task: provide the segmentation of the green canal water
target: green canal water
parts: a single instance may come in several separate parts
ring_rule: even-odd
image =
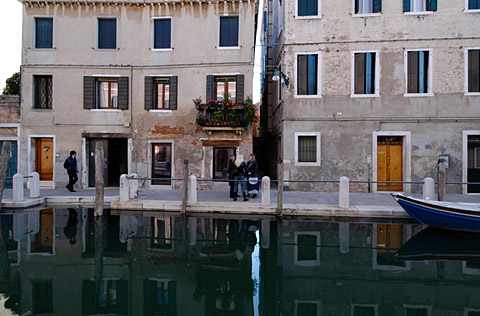
[[[143,213],[106,211],[103,217],[94,217],[93,209],[57,207],[14,212],[4,211],[0,215],[2,234],[0,241],[0,315],[116,315],[241,316],[408,315],[480,315],[480,234],[463,234],[431,230],[409,220],[393,220],[346,218],[324,218],[248,216],[198,214],[185,216],[168,213]]]

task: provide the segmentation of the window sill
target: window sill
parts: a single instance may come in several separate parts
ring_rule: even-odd
[[[432,15],[434,11],[423,11],[415,12],[417,11],[412,11],[410,12],[404,12],[404,15],[408,16],[412,16],[427,15]]]
[[[321,163],[319,162],[308,162],[310,163],[304,162],[295,162],[295,166],[308,167],[317,167],[321,166]]]
[[[89,109],[93,112],[122,112],[122,110],[118,109]]]
[[[377,98],[381,96],[378,94],[351,94],[350,97],[353,98]]]
[[[149,109],[151,110],[148,110],[148,112],[158,113],[167,114],[174,112],[171,110],[154,109]]]
[[[302,20],[319,19],[323,18],[322,17],[321,15],[311,15],[307,16],[294,16],[295,19]]]
[[[40,112],[49,112],[53,110],[53,108],[31,108],[31,110],[37,112],[37,111]]]
[[[313,95],[299,95],[295,94],[294,97],[295,98],[300,98],[311,99],[320,98],[321,100],[322,96],[321,94]]]
[[[465,92],[464,95],[467,96],[480,96],[480,92]]]
[[[352,17],[356,17],[360,18],[365,17],[380,17],[381,15],[381,13],[360,13],[358,14],[353,14]]]
[[[105,52],[116,52],[120,50],[120,48],[100,48],[96,47],[98,48],[91,48],[94,50]]]
[[[52,51],[56,50],[56,47],[44,48],[38,48],[34,47],[33,49],[32,47],[32,50],[37,51]]]
[[[465,8],[464,13],[472,13],[470,14],[480,13],[480,9],[466,9]]]
[[[151,48],[151,51],[158,52],[168,52],[173,51],[173,48]]]
[[[219,46],[215,48],[218,50],[239,50],[243,47],[239,46]]]
[[[432,97],[435,95],[431,92],[427,92],[429,93],[404,93],[404,97]]]

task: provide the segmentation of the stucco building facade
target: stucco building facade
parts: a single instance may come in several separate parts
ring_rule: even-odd
[[[94,155],[96,143],[103,143],[105,154],[105,186],[118,186],[120,174],[136,173],[141,177],[156,178],[140,183],[148,187],[178,187],[182,182],[169,180],[183,177],[183,162],[188,159],[191,174],[208,179],[222,177],[228,154],[249,154],[252,150],[252,125],[242,121],[240,128],[220,124],[229,118],[222,102],[217,102],[216,107],[197,111],[192,100],[200,97],[203,104],[212,99],[221,99],[226,91],[237,104],[243,104],[252,93],[252,54],[254,39],[255,6],[253,1],[108,1],[87,0],[74,2],[56,1],[23,1],[22,97],[22,135],[20,147],[21,162],[20,171],[26,175],[35,170],[40,173],[42,186],[62,187],[68,180],[62,163],[72,149],[78,152],[80,186],[85,187],[95,186]],[[208,125],[219,109],[223,117]],[[245,110],[242,105],[236,105],[242,116]],[[204,118],[198,121],[200,111]]]
[[[366,0],[341,2],[325,0],[300,0],[292,1],[272,0],[268,3],[269,18],[268,81],[261,121],[263,144],[273,144],[267,151],[276,153],[267,164],[273,166],[269,173],[275,177],[281,170],[275,167],[278,161],[283,163],[283,178],[287,180],[338,180],[342,175],[354,180],[417,182],[427,177],[436,178],[436,169],[439,158],[448,159],[447,182],[478,182],[478,152],[480,113],[479,59],[480,35],[480,7],[476,1],[393,1]],[[420,185],[405,183],[371,183],[370,191],[394,191],[417,192],[421,189]],[[285,183],[292,188],[337,190],[336,184]],[[447,185],[447,191],[453,193],[478,192],[478,185]],[[274,68],[284,73],[289,80],[271,81]],[[352,191],[368,191],[368,184],[351,184]]]

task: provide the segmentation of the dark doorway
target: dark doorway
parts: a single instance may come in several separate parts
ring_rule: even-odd
[[[230,156],[236,156],[236,147],[214,147],[214,166],[213,179],[228,179],[227,169],[228,165],[228,160]]]
[[[87,149],[89,157],[89,187],[95,187],[95,149],[97,143],[103,143],[104,153],[104,180],[105,186],[116,187],[114,186],[119,186],[119,179],[121,174],[126,174],[128,171],[128,140],[125,138],[107,138],[103,139],[87,139]]]
[[[171,185],[172,149],[172,145],[169,143],[162,143],[160,144],[152,144],[152,178],[155,178],[152,181],[152,185]]]
[[[468,163],[467,178],[467,182],[480,182],[480,135],[468,135],[468,158],[467,165]],[[469,184],[467,192],[470,193],[480,193],[480,185],[476,184]]]

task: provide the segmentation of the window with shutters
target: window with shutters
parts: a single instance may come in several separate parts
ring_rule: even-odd
[[[320,0],[297,0],[297,13],[296,17],[299,18],[314,18],[319,17],[321,16],[320,11]]]
[[[432,67],[430,66],[432,59],[432,50],[407,50],[405,53],[405,62],[406,84],[406,95],[432,95]]]
[[[378,305],[376,304],[351,304],[351,311],[350,315],[355,316],[377,316],[378,314]]]
[[[355,15],[361,15],[379,13],[382,11],[382,1],[380,0],[354,0],[354,11]]]
[[[321,314],[321,306],[320,302],[316,301],[296,301],[295,316],[320,316]]]
[[[129,295],[128,290],[128,281],[117,279],[103,279],[100,284],[99,288],[95,290],[95,281],[91,280],[84,280],[82,283],[82,315],[107,314],[126,315],[128,310]]]
[[[379,95],[379,63],[378,52],[352,52],[352,88],[351,92],[352,96],[364,96],[369,97],[373,96],[375,97]]]
[[[234,102],[236,102],[237,81],[235,76],[216,76],[214,79],[215,84],[214,84],[216,100],[224,100],[225,97],[228,96],[228,98]]]
[[[472,95],[480,95],[480,48],[467,48],[465,51],[465,56],[466,60],[465,67],[466,65],[465,74],[466,79],[465,86],[465,93]]]
[[[34,41],[34,47],[38,49],[53,48],[53,18],[35,18]]]
[[[295,97],[321,97],[320,73],[321,65],[320,53],[309,54],[305,53],[298,53],[295,55],[296,61],[295,63],[296,67],[296,82]]]
[[[169,217],[151,217],[151,237],[150,249],[164,249],[168,250],[173,248],[172,240],[173,236],[173,228],[172,226],[173,222],[173,218]]]
[[[118,109],[118,78],[97,78],[97,94],[96,109]]]
[[[116,36],[116,28],[117,24],[115,18],[99,18],[98,21],[98,49],[117,49]]]
[[[403,305],[404,309],[404,315],[407,316],[430,316],[431,314],[431,307],[429,306],[425,306],[409,305],[405,304]]]
[[[239,35],[239,16],[224,16],[220,18],[220,40],[219,47],[238,47],[239,45],[238,41]]]
[[[295,165],[300,166],[320,166],[320,132],[296,132],[295,135]]]
[[[52,75],[33,75],[34,87],[34,96],[33,109],[52,109]]]
[[[320,253],[321,247],[320,236],[320,232],[316,231],[310,232],[295,232],[294,235],[294,265],[312,266],[316,266],[320,265]]]
[[[155,109],[170,109],[169,105],[170,93],[170,78],[154,78],[153,84],[154,90],[154,97],[155,95],[154,103]]]
[[[466,0],[466,11],[469,11],[480,12],[480,0]]]
[[[178,76],[156,76],[154,77],[145,77],[145,110],[152,111],[162,111],[177,110],[177,86]]]
[[[33,306],[33,313],[37,315],[47,313],[54,313],[53,298],[53,288],[52,281],[40,281],[38,282],[33,282],[32,286]]]
[[[144,311],[143,315],[176,315],[176,281],[165,279],[149,279],[144,281],[144,291],[143,295],[144,299]]]
[[[171,49],[171,18],[163,18],[161,19],[154,19],[154,49],[160,49],[158,50],[167,49]]]
[[[437,11],[437,0],[403,0],[403,11],[406,13],[410,12],[415,14],[422,13],[430,13],[434,11]]]

